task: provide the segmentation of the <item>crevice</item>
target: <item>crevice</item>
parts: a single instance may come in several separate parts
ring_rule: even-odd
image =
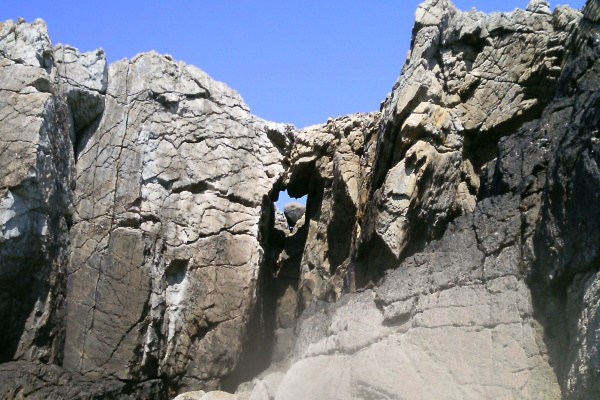
[[[186,276],[188,267],[189,259],[173,259],[169,265],[166,269],[164,275],[168,285],[174,285],[182,283]]]
[[[241,383],[249,381],[270,366],[275,332],[275,318],[277,297],[273,272],[276,268],[276,262],[281,250],[281,236],[275,228],[275,210],[272,195],[263,197],[259,227],[259,241],[263,250],[263,256],[260,264],[258,278],[256,284],[255,299],[244,336],[240,357],[234,370],[229,374],[221,379],[222,390],[233,393]]]
[[[200,194],[209,190],[215,190],[208,182],[204,181],[200,181],[187,184],[172,188],[174,181],[164,181],[163,180],[164,184],[159,181],[164,188],[169,190],[173,193],[180,193],[184,191],[189,192],[193,194]]]
[[[81,128],[75,131],[73,143],[73,147],[75,159],[76,162],[92,137],[94,136],[98,129],[103,116],[102,112],[88,125]]]
[[[247,328],[240,359],[235,370],[221,380],[223,390],[233,393],[239,384],[249,381],[273,364],[282,360],[290,352],[297,314],[297,299],[300,282],[300,267],[308,232],[308,224],[302,220],[291,230],[282,212],[277,212],[275,204],[281,192],[286,190],[281,181],[275,184],[270,194],[263,198],[259,228],[259,237],[263,253],[256,289],[256,299]]]
[[[230,201],[234,203],[240,204],[244,206],[249,208],[253,208],[257,206],[253,201],[247,199],[232,193],[228,193],[225,197]]]

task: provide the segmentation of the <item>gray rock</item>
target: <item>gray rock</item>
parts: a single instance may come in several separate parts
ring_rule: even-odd
[[[57,72],[62,84],[62,89],[66,96],[72,114],[75,134],[81,136],[84,129],[101,116],[105,103],[104,97],[107,87],[108,72],[106,58],[102,49],[92,52],[80,54],[78,50],[69,46],[58,45],[54,49],[54,55]],[[82,139],[72,138],[76,147]]]
[[[263,198],[268,195],[283,172],[282,155],[267,133],[286,128],[253,117],[237,93],[195,68],[154,53],[147,53],[110,65],[105,109],[96,131],[81,147],[77,164],[76,217],[72,232],[73,243],[69,269],[67,323],[64,365],[67,369],[91,375],[114,376],[129,380],[144,380],[160,376],[171,380],[171,384],[207,389],[215,389],[221,377],[231,374],[241,355],[243,340],[256,298],[257,274],[263,263],[259,228],[264,205]]]
[[[292,363],[278,388],[275,399],[314,398],[463,398],[590,399],[598,397],[597,378],[597,286],[597,221],[594,202],[600,192],[596,143],[597,123],[597,49],[590,38],[598,32],[575,11],[560,7],[551,15],[545,2],[532,2],[526,11],[486,16],[473,12],[460,14],[449,2],[428,1],[418,11],[415,42],[402,78],[384,105],[382,121],[367,217],[359,223],[362,234],[355,265],[358,286],[373,278],[382,277],[378,284],[360,294],[348,294],[332,305],[311,301],[298,323]],[[463,61],[464,71],[455,84],[475,85],[462,94],[451,79]],[[481,39],[481,50],[468,55],[476,41]],[[312,162],[307,151],[299,160],[306,164]],[[519,37],[519,47],[506,37]],[[438,42],[446,49],[437,57]],[[315,243],[309,234],[306,250]],[[469,84],[471,74],[482,80]],[[479,117],[468,108],[485,111]],[[543,40],[538,36],[540,29],[548,34]],[[499,28],[505,38],[496,37]],[[596,6],[590,1],[586,11]]]
[[[350,288],[348,281],[344,282],[344,277],[348,272],[350,255],[356,238],[360,232],[359,220],[364,215],[371,175],[371,170],[376,154],[377,135],[380,119],[380,113],[376,112],[369,114],[357,114],[330,120],[325,125],[318,125],[301,130],[296,135],[294,145],[291,152],[291,164],[286,179],[288,191],[301,195],[308,194],[313,204],[305,216],[306,241],[300,264],[301,276],[298,312],[307,306],[313,298],[331,301],[339,298],[344,288]]]
[[[52,66],[52,48],[46,24],[42,19],[36,19],[33,23],[27,24],[21,17],[16,25],[12,19],[0,24],[0,57],[11,60],[17,63],[35,67],[48,68]]]
[[[144,398],[156,399],[157,398],[165,398],[161,380],[152,380],[138,384],[126,383],[110,377],[105,377],[101,379],[86,377],[79,374],[66,371],[58,365],[46,365],[19,361],[0,364],[0,396],[4,399],[21,399],[25,398],[33,400],[58,399],[78,399],[82,400],[105,399],[115,399],[132,400]]]
[[[284,214],[287,220],[289,225],[292,227],[296,225],[300,219],[304,216],[306,208],[304,205],[296,202],[292,202],[285,205],[284,210]]]
[[[195,391],[191,392],[187,392],[179,395],[174,398],[173,400],[200,400],[206,393],[203,391]]]
[[[570,31],[581,15],[569,9],[558,9],[554,14],[546,13],[547,2],[531,1],[528,10],[486,15],[473,10],[465,13],[458,11],[450,1],[432,0],[419,6],[411,51],[401,76],[382,108],[382,123],[378,141],[379,152],[373,167],[371,197],[358,248],[357,268],[364,276],[356,275],[359,285],[380,279],[385,270],[397,266],[406,256],[422,250],[426,243],[443,235],[449,220],[474,211],[480,184],[479,171],[495,158],[495,147],[500,137],[515,131],[525,122],[537,118],[551,98],[557,78],[561,71]]]
[[[550,5],[547,1],[541,0],[533,0],[527,5],[526,9],[527,11],[551,15],[551,13],[549,5]]]
[[[65,278],[69,237],[68,228],[72,220],[72,191],[74,183],[74,161],[71,142],[69,138],[71,128],[69,111],[52,76],[47,71],[45,57],[52,53],[44,21],[38,20],[32,24],[7,22],[1,25],[0,44],[0,292],[0,318],[4,323],[0,338],[0,361],[21,360],[56,362],[61,361],[64,336],[64,314]]]
[[[316,398],[343,399],[441,398],[596,399],[600,394],[599,320],[600,193],[598,1],[590,0],[582,13],[560,6],[551,13],[546,1],[532,0],[525,10],[503,13],[460,12],[449,0],[428,0],[417,11],[412,48],[402,74],[379,112],[341,117],[298,131],[254,117],[236,92],[197,69],[152,52],[107,66],[103,50],[82,54],[68,46],[51,47],[44,22],[6,21],[0,36],[0,320],[7,321],[0,335],[0,398],[172,398],[186,389],[195,391],[178,398],[257,400]],[[280,214],[271,200],[285,187],[292,196],[309,195],[304,217]]]

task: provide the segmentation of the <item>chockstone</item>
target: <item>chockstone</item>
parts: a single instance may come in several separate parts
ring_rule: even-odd
[[[304,216],[306,207],[302,204],[297,202],[292,202],[284,205],[284,214],[288,223],[291,227],[295,226],[302,217]]]

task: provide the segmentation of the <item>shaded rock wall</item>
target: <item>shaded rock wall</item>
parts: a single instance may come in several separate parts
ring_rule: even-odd
[[[68,228],[72,221],[72,192],[74,184],[74,161],[70,136],[71,128],[69,111],[65,103],[61,85],[52,70],[52,50],[45,24],[40,19],[32,24],[7,22],[3,24],[0,39],[0,171],[0,293],[0,319],[4,322],[0,335],[0,360],[5,361],[16,359],[61,362],[64,337],[63,323],[68,237]]]
[[[486,15],[473,11],[462,13],[449,2],[428,1],[419,7],[414,30],[413,46],[400,78],[383,106],[383,117],[377,162],[375,166],[368,220],[363,231],[359,259],[366,276],[358,280],[377,279],[383,271],[393,266],[403,258],[421,250],[428,241],[438,238],[445,231],[447,223],[458,216],[473,212],[486,165],[497,156],[498,138],[512,134],[525,122],[537,118],[552,96],[556,80],[562,69],[566,41],[573,26],[579,19],[578,13],[568,8],[558,8],[552,15],[544,2],[532,2],[526,10]],[[371,253],[380,253],[381,257],[372,257]]]
[[[339,297],[344,286],[343,277],[347,275],[354,239],[358,233],[359,226],[358,221],[367,198],[368,188],[372,165],[375,159],[380,113],[360,114],[329,120],[326,124],[310,127],[297,132],[290,159],[291,163],[285,182],[291,195],[299,196],[308,194],[305,222],[307,233],[307,241],[303,252],[301,264],[303,300],[306,304],[313,297],[334,301]]]
[[[366,201],[367,187],[374,156],[380,112],[368,114],[359,114],[329,120],[326,124],[309,127],[296,132],[290,156],[290,166],[283,182],[291,195],[299,197],[307,195],[307,205],[303,218],[287,236],[279,252],[273,257],[277,260],[270,275],[275,294],[275,339],[273,360],[278,361],[291,350],[296,320],[313,299],[332,301],[338,300],[344,290],[350,290],[351,282],[347,280],[353,243],[357,235],[359,211]]]

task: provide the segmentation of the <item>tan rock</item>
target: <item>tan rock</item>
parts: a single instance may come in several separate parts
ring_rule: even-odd
[[[220,377],[231,373],[239,359],[245,330],[255,303],[258,271],[264,261],[259,230],[264,197],[269,195],[283,171],[283,155],[270,138],[287,139],[284,126],[266,122],[252,116],[237,93],[195,68],[154,53],[145,53],[130,61],[120,61],[109,68],[105,110],[96,132],[80,149],[77,168],[79,182],[76,193],[77,217],[72,232],[73,241],[68,294],[71,298],[67,315],[67,340],[64,365],[69,369],[92,375],[114,375],[124,379],[145,379],[161,374],[167,377],[183,376],[183,388],[193,376],[195,387],[213,388]]]

